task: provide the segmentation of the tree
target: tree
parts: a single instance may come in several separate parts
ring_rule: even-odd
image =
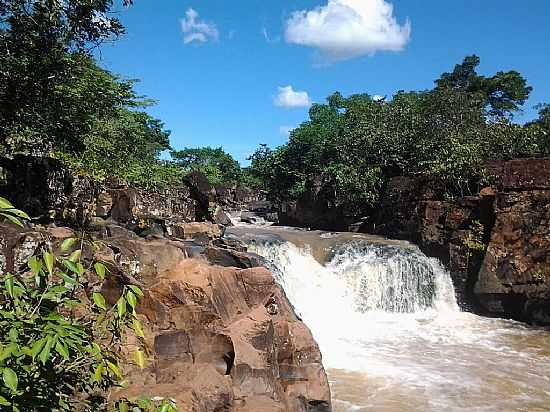
[[[439,182],[447,197],[475,193],[484,176],[484,161],[493,158],[507,159],[517,156],[532,156],[548,150],[546,130],[550,116],[550,108],[543,106],[538,120],[525,127],[512,122],[512,115],[521,107],[531,91],[524,78],[517,72],[499,72],[490,77],[481,76],[476,71],[480,61],[477,56],[469,56],[450,73],[443,73],[432,90],[416,92],[399,91],[390,99],[374,100],[367,93],[345,97],[338,93],[328,96],[326,104],[316,104],[311,107],[308,120],[292,131],[288,143],[272,150],[262,146],[251,158],[250,172],[259,178],[272,198],[280,200],[296,200],[312,191],[322,194],[331,205],[353,213],[365,210],[376,202],[385,183],[394,176],[422,176]]]
[[[541,104],[537,106],[538,112],[538,118],[532,122],[528,123],[525,127],[532,133],[536,135],[537,143],[539,147],[542,154],[549,155],[550,153],[550,104]]]
[[[115,3],[111,0],[77,0],[61,1],[39,0],[0,0],[0,151],[8,154],[20,151],[46,153],[54,147],[70,151],[83,150],[82,136],[89,126],[89,117],[100,115],[106,108],[103,92],[114,84],[103,85],[100,78],[95,82],[95,75],[101,75],[91,62],[90,51],[104,41],[115,38],[125,31],[118,19],[108,14]],[[124,93],[120,96],[112,92],[109,97],[125,100],[124,90],[130,86],[121,82],[116,89]]]
[[[233,183],[239,180],[241,173],[241,169],[239,163],[229,154],[224,151],[221,147],[218,148],[205,147],[201,148],[187,148],[177,151],[172,151],[171,155],[176,165],[183,169],[186,173],[195,170],[202,172],[207,178],[211,184],[228,183]]]
[[[473,55],[466,57],[462,63],[455,66],[452,72],[443,73],[439,79],[435,82],[438,89],[448,88],[468,93],[468,94],[477,95],[482,98],[489,115],[500,117],[511,116],[518,111],[528,98],[533,87],[528,86],[526,81],[519,72],[511,70],[507,72],[499,71],[494,76],[486,77],[478,74],[476,70],[480,63],[480,57]]]

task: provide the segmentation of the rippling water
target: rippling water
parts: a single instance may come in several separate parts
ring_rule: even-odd
[[[272,263],[287,294],[297,311],[311,329],[320,346],[331,384],[334,411],[550,411],[550,331],[532,328],[513,321],[485,318],[458,311],[450,277],[436,261],[425,256],[409,244],[365,237],[267,229],[236,228],[234,232],[249,243],[251,249]]]

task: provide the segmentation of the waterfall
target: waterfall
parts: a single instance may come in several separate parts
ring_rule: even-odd
[[[249,242],[249,250],[258,254],[266,259],[294,305],[300,310],[308,310],[308,296],[314,295],[330,297],[331,302],[335,299],[346,309],[356,313],[376,312],[401,313],[417,313],[430,310],[458,310],[450,276],[436,259],[429,258],[417,250],[413,249],[374,243],[362,240],[348,242],[333,248],[327,263],[323,265],[316,261],[307,248],[299,248],[289,242],[270,239],[256,239]]]
[[[486,318],[459,311],[449,273],[434,259],[429,258],[407,242],[385,240],[364,235],[311,232],[288,228],[257,228],[249,226],[231,229],[229,233],[248,243],[249,251],[258,253],[273,272],[300,316],[311,330],[320,347],[330,383],[335,411],[355,412],[372,411],[388,412],[403,411],[441,412],[547,410],[550,403],[550,345],[550,330],[532,328],[513,321]]]
[[[245,238],[251,251],[263,257],[288,296],[297,313],[311,329],[322,350],[326,366],[334,368],[361,370],[367,366],[372,369],[372,362],[364,359],[361,347],[367,342],[388,334],[399,333],[405,329],[413,329],[417,323],[436,316],[441,312],[458,312],[450,276],[435,259],[428,258],[416,249],[375,243],[362,240],[347,242],[333,248],[326,264],[319,263],[307,248],[300,248],[292,243],[268,236],[251,236]]]

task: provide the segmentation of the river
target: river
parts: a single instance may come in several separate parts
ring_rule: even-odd
[[[487,318],[459,311],[450,276],[436,260],[426,257],[414,246],[404,241],[391,241],[377,237],[347,233],[328,233],[275,227],[237,226],[228,230],[227,236],[235,236],[247,243],[250,250],[265,258],[299,315],[310,328],[320,347],[331,386],[334,412],[472,411],[489,412],[527,411],[531,412],[550,411],[550,331],[508,320]]]

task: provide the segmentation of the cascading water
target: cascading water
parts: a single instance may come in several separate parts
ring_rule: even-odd
[[[235,234],[249,244],[249,250],[265,258],[298,313],[309,327],[319,344],[332,388],[335,411],[434,411],[550,411],[550,333],[542,329],[532,329],[516,322],[483,318],[459,311],[449,275],[436,260],[426,257],[415,248],[405,243],[391,244],[387,241],[374,241],[353,236],[322,245],[328,250],[319,259],[319,245],[309,246],[314,240],[310,233],[279,229],[235,229]]]
[[[455,308],[454,293],[450,277],[434,259],[429,259],[420,253],[394,246],[381,245],[357,240],[338,247],[327,268],[341,279],[345,280],[348,292],[355,302],[355,310],[359,312],[379,311],[401,313],[413,313],[435,308],[442,305]]]

